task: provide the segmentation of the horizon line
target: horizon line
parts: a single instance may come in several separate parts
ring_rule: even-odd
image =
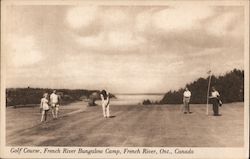
[[[161,95],[167,93],[165,92],[159,92],[155,93],[157,92],[150,93],[146,92],[146,93],[139,92],[141,93],[114,93],[112,94],[119,95],[140,95],[138,94],[143,95],[141,94],[146,95]]]
[[[143,95],[161,95],[167,93],[165,92],[111,92],[112,94],[119,95],[140,95],[138,94]],[[54,89],[59,90],[63,89],[68,90],[82,90],[93,91],[97,91],[99,90],[91,89],[87,89],[79,88],[75,89],[65,88],[50,88],[34,87],[6,87],[6,89],[29,89],[27,88],[34,89]]]

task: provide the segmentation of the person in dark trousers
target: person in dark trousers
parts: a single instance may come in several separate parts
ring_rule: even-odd
[[[184,114],[191,113],[190,111],[189,102],[190,104],[191,93],[187,87],[186,87],[184,92],[183,95],[183,100],[184,110]]]
[[[210,100],[213,106],[213,107],[214,116],[221,116],[221,114],[219,114],[219,106],[221,105],[220,96],[219,92],[214,88],[216,87],[212,87],[211,96],[210,95]]]

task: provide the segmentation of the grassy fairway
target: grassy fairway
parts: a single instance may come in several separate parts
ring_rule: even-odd
[[[15,109],[11,108],[7,108],[6,117],[7,121],[6,140],[8,146],[78,146],[89,147],[93,146],[98,147],[105,146],[128,147],[126,146],[165,147],[235,147],[243,146],[244,114],[244,108],[243,103],[224,104],[220,111],[223,116],[216,117],[206,115],[206,107],[202,104],[191,105],[192,114],[185,115],[180,112],[180,105],[161,105],[139,106],[111,106],[111,114],[115,117],[106,119],[102,117],[102,110],[100,106],[94,107],[89,107],[85,109],[75,106],[80,103],[75,103],[61,108],[61,117],[57,120],[51,120],[51,115],[47,124],[39,124],[40,116],[38,108],[21,108]],[[73,113],[80,108],[82,110]]]

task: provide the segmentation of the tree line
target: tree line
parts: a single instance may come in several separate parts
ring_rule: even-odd
[[[50,95],[53,91],[53,89],[49,88],[33,88],[27,87],[29,88],[7,88],[6,91],[6,106],[24,105],[33,104],[39,104],[41,99],[42,98],[44,93],[49,93]],[[99,90],[95,90],[75,89],[55,89],[57,90],[57,94],[61,97],[61,104],[66,104],[71,103],[76,101],[87,100],[91,99],[91,103],[100,98],[99,95],[100,91]],[[110,97],[115,97],[112,93]]]
[[[216,76],[212,75],[211,78],[211,87],[214,86],[219,92],[221,96],[222,103],[241,102],[245,101],[244,100],[244,71],[242,70],[235,69],[221,76]],[[165,94],[163,98],[159,103],[162,104],[180,104],[182,103],[184,88],[187,87],[191,91],[192,95],[190,103],[199,104],[206,103],[207,99],[207,93],[209,77],[206,78],[200,78],[191,83],[187,84],[186,85],[186,86],[176,91],[169,91]]]

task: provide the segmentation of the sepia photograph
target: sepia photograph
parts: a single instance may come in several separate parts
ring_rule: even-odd
[[[248,158],[249,152],[249,17],[249,1],[231,1],[227,2],[207,1],[174,1],[159,2],[147,1],[26,1],[3,1],[1,3],[1,152],[0,157],[7,158],[39,157],[66,158],[203,158],[228,158],[232,155],[237,158]]]

